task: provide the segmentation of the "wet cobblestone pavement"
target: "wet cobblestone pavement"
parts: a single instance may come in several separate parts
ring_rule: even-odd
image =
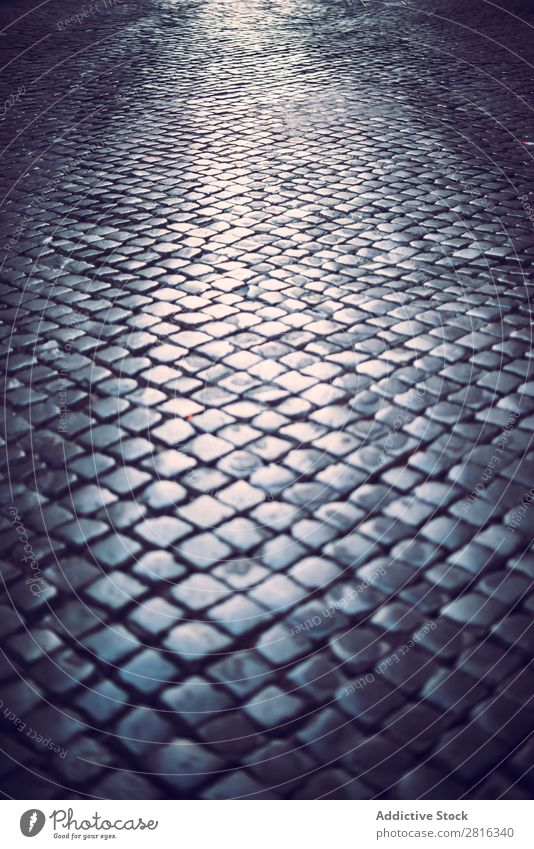
[[[47,2],[33,11],[27,0],[0,8],[2,57],[0,341],[5,364],[0,540],[4,594],[0,615],[1,788],[15,798],[526,798],[532,793],[532,577],[534,387],[529,296],[534,256],[532,6],[518,0],[501,11],[493,4],[418,0],[348,3],[269,0],[129,0],[99,4]]]

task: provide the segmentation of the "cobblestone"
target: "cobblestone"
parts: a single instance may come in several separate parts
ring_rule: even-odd
[[[477,0],[407,0],[406,4],[302,2],[129,0],[62,32],[65,11],[59,1],[5,0],[0,15],[6,69],[1,123],[0,346],[3,364],[0,548],[2,560],[0,703],[70,753],[65,759],[39,749],[0,714],[1,788],[13,798],[531,798],[531,696],[533,537],[527,502],[533,467],[534,383],[531,346],[534,187],[530,114],[533,10],[525,0],[515,0],[512,14]],[[70,22],[83,12],[83,0],[71,0]]]

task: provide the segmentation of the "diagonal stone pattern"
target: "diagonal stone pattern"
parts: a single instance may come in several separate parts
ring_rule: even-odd
[[[14,798],[524,798],[531,792],[532,514],[534,384],[531,367],[532,171],[528,26],[480,2],[353,3],[130,0],[93,15],[77,0],[68,13],[55,0],[34,11],[27,2],[4,6],[4,121],[0,126],[2,188],[1,343],[5,363],[0,540],[4,597],[1,607],[2,792]],[[533,10],[518,0],[508,9],[532,26]]]

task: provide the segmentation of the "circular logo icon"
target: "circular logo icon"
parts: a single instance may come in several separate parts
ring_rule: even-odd
[[[22,814],[20,821],[20,829],[23,835],[27,837],[32,837],[38,834],[44,827],[46,819],[45,814],[41,811],[37,809],[30,809]]]

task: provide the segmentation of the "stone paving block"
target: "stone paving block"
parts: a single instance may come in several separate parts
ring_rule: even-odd
[[[220,631],[209,625],[202,622],[190,622],[176,626],[171,631],[164,642],[166,647],[184,661],[190,661],[201,660],[213,654],[220,653],[230,645],[230,640]]]
[[[66,12],[53,0],[31,15],[29,0],[2,5],[0,26],[9,70],[2,98],[1,350],[5,361],[0,539],[4,585],[0,621],[6,654],[0,669],[3,691],[31,724],[73,750],[60,764],[7,735],[6,746],[22,763],[0,766],[3,792],[16,798],[60,798],[59,783],[69,798],[531,798],[528,700],[532,691],[532,497],[534,394],[528,283],[533,263],[528,114],[531,7],[517,0],[513,15],[477,1],[413,0],[401,8],[395,2],[273,5],[267,16],[255,1],[233,10],[164,1],[149,8],[138,0],[116,5],[65,35],[57,29]],[[33,77],[48,81],[13,100]],[[72,0],[69,16],[84,12],[83,0]],[[217,74],[197,73],[216,59]],[[455,45],[445,61],[439,47]],[[514,93],[498,81],[514,79]]]
[[[222,764],[221,760],[207,750],[207,747],[195,744],[185,739],[175,739],[168,745],[159,747],[149,756],[148,765],[153,775],[170,787],[171,791],[187,798],[190,793],[216,775],[218,769]]]
[[[299,698],[284,692],[275,686],[271,686],[262,690],[248,702],[244,712],[263,728],[276,729],[295,718],[298,714],[303,704]]]

